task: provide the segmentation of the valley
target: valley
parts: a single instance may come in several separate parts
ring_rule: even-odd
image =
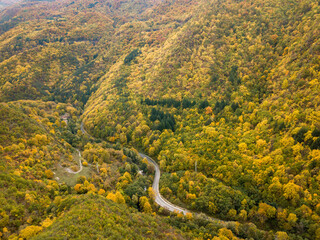
[[[7,5],[0,11],[0,239],[9,239],[260,239],[320,239],[320,29],[320,6],[318,1],[239,0],[134,0],[24,1]]]

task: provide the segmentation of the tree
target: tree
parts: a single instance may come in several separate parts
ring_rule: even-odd
[[[211,107],[209,106],[205,108],[205,112],[207,115],[211,115],[213,111]]]
[[[125,200],[122,194],[118,191],[117,190],[115,195],[116,199],[116,202],[121,204],[125,204]]]
[[[152,208],[147,197],[143,196],[142,197],[141,196],[139,200],[140,204],[140,205],[143,211],[147,213],[151,213],[152,212]]]
[[[100,195],[104,195],[105,194],[105,190],[103,189],[99,189],[98,194]]]
[[[289,240],[290,239],[287,233],[285,232],[278,231],[277,233],[276,231],[275,238],[277,240]]]
[[[152,208],[149,202],[148,201],[144,203],[143,206],[143,211],[147,213],[152,213]]]
[[[45,173],[46,177],[50,179],[52,179],[54,175],[52,171],[53,170],[48,169],[50,170],[46,170]]]
[[[240,221],[247,221],[247,211],[243,209],[244,210],[241,210],[238,216]]]
[[[150,199],[154,200],[155,199],[155,195],[154,191],[152,187],[149,187],[148,190],[148,195]]]
[[[293,183],[293,181],[290,181],[289,183],[283,186],[284,191],[283,195],[286,199],[291,201],[294,206],[295,206],[300,199],[299,192],[300,194],[301,188],[301,187]]]
[[[209,202],[208,209],[211,214],[215,214],[218,210],[215,204],[210,201]]]
[[[295,226],[298,219],[296,215],[297,214],[291,213],[288,215],[287,222],[288,220],[288,230],[293,229],[291,228]]]
[[[97,191],[94,185],[93,184],[89,184],[86,188],[88,192],[95,193]]]
[[[235,219],[237,215],[237,211],[235,209],[231,209],[227,212],[229,213],[227,214],[229,218],[234,220]]]
[[[226,228],[221,228],[220,230],[219,228],[218,234],[220,238],[225,239],[233,239],[234,235],[233,235],[232,231]]]
[[[259,219],[261,223],[263,223],[268,219],[274,218],[276,214],[276,209],[273,207],[265,203],[259,203],[259,208],[257,214]]]
[[[85,189],[83,185],[84,184],[76,184],[74,187],[75,191],[80,194],[80,193],[84,193],[84,189]]]
[[[127,137],[125,133],[121,133],[120,136],[120,141],[122,144],[126,144],[127,142]]]
[[[110,194],[109,192],[106,198],[113,201],[114,202],[122,204],[126,203],[125,202],[125,200],[122,194],[118,191],[117,190],[115,194],[110,192]]]
[[[114,202],[117,202],[116,195],[115,194],[110,192],[110,193],[107,194],[106,198]]]
[[[41,231],[42,231],[43,228],[39,226],[36,226],[32,225],[30,226],[29,226],[20,231],[20,232],[19,236],[26,239],[29,239],[34,236]]]

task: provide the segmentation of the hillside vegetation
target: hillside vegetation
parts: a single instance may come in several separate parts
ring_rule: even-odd
[[[213,1],[202,3],[194,7],[182,26],[172,30],[164,42],[154,45],[146,44],[139,48],[139,53],[128,63],[127,58],[133,56],[132,52],[125,55],[103,76],[100,88],[93,94],[86,106],[84,114],[86,125],[94,135],[110,140],[137,146],[158,159],[162,170],[172,174],[163,178],[161,192],[171,200],[189,208],[223,218],[241,221],[251,221],[263,227],[285,231],[289,234],[311,238],[319,235],[319,168],[320,144],[319,80],[320,60],[319,3],[311,1]],[[198,173],[194,172],[196,163]]]
[[[146,174],[150,174],[152,169],[148,170],[146,163],[139,162],[134,153],[129,149],[119,149],[108,145],[89,141],[78,129],[77,118],[79,111],[67,104],[26,100],[21,100],[16,102],[0,103],[0,137],[1,141],[0,150],[0,238],[5,239],[29,239],[41,233],[36,239],[64,239],[66,235],[74,239],[81,239],[85,236],[90,238],[98,238],[102,237],[114,239],[125,238],[150,238],[185,239],[190,237],[184,235],[175,227],[170,227],[166,220],[152,215],[154,205],[150,205],[152,192],[143,190],[149,187],[151,181],[147,177],[137,173],[139,169],[143,169]],[[77,174],[68,173],[67,168],[78,171],[78,162],[73,159],[78,154],[72,145],[83,147],[83,169]],[[66,123],[60,116],[70,115]],[[75,225],[70,228],[70,221]],[[74,219],[80,220],[77,224]],[[64,230],[59,232],[56,228]],[[119,228],[114,228],[115,223]],[[88,219],[93,222],[88,223]]]
[[[59,216],[53,224],[43,232],[33,239],[63,239],[67,238],[76,239],[85,239],[89,238],[106,239],[143,239],[147,238],[154,239],[186,239],[171,227],[158,217],[156,218],[152,216],[137,212],[127,208],[125,204],[117,204],[102,197],[98,198],[92,196],[86,195],[83,197],[75,197],[63,200],[63,201],[53,203],[50,210]],[[60,214],[62,209],[64,209],[64,214]],[[70,228],[70,223],[72,223],[72,228]]]
[[[290,1],[264,0],[210,0],[192,1],[188,0],[82,1],[63,0],[34,2],[28,1],[7,8],[0,12],[0,162],[2,184],[0,215],[0,234],[6,239],[21,236],[28,230],[38,239],[50,239],[54,231],[58,237],[80,238],[82,231],[87,237],[106,238],[169,238],[228,239],[242,238],[265,239],[320,239],[320,84],[320,2],[309,0]],[[189,216],[158,217],[153,214],[168,215],[166,211],[156,206],[153,201],[152,182],[153,169],[137,155],[137,150],[147,153],[159,163],[161,170],[160,191],[163,196],[177,205],[218,218],[236,222],[225,226]],[[82,153],[84,171],[76,174],[65,172],[67,168],[75,172],[80,169],[76,148]],[[102,227],[99,219],[122,227],[112,229]],[[67,210],[51,210],[61,201],[69,204]],[[66,232],[61,231],[75,218],[77,227]],[[96,138],[91,138],[80,131],[81,120],[89,133]],[[93,229],[86,232],[86,219],[92,218]],[[48,228],[43,228],[44,221],[52,222]],[[95,215],[93,209],[101,209]],[[140,229],[137,234],[132,229]],[[65,122],[62,116],[68,116]]]

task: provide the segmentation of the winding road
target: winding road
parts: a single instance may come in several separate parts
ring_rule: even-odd
[[[87,132],[84,128],[84,124],[82,121],[80,127],[82,133],[90,138],[93,137],[91,135],[87,133]]]
[[[173,204],[169,202],[169,201],[162,197],[159,191],[160,172],[160,168],[158,164],[150,157],[149,156],[142,153],[138,154],[143,158],[147,159],[147,160],[150,164],[154,166],[155,170],[155,174],[154,181],[152,187],[154,191],[155,195],[155,202],[160,206],[172,212],[183,213],[185,216],[187,213],[191,213],[194,215],[199,215],[201,214],[190,211],[186,209]],[[203,213],[201,213],[203,217],[209,220],[213,221],[218,222],[223,225],[226,226],[227,223],[230,223],[234,221],[226,221],[209,216]]]
[[[177,212],[182,213],[185,215],[188,213],[192,213],[186,209],[179,207],[171,203],[161,196],[160,192],[159,191],[160,171],[159,165],[151,158],[148,156],[142,153],[139,153],[139,155],[143,158],[147,159],[147,160],[150,164],[154,166],[155,170],[155,174],[154,181],[152,187],[155,194],[155,202],[160,206],[172,212]]]
[[[187,213],[191,213],[195,215],[198,215],[198,213],[192,212],[188,210],[175,205],[171,203],[160,195],[159,186],[160,176],[161,174],[159,165],[150,157],[145,154],[141,153],[138,154],[143,158],[145,158],[148,162],[149,163],[154,166],[155,170],[155,175],[152,187],[155,194],[155,201],[159,206],[172,212],[183,213],[185,216]],[[208,216],[204,214],[205,218],[209,220],[216,221],[220,222],[221,224],[225,224],[229,222],[230,221],[225,221],[211,217]],[[84,129],[84,125],[82,121],[81,123],[81,129],[82,133],[92,138],[94,138]]]

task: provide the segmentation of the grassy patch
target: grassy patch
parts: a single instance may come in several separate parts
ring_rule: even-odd
[[[83,167],[82,171],[81,172],[76,174],[68,173],[65,169],[60,166],[57,166],[56,170],[54,171],[55,173],[55,179],[60,183],[65,183],[69,186],[74,186],[76,183],[77,179],[81,176],[85,176],[86,178],[90,178],[93,171],[93,170],[90,166],[86,167]]]
[[[90,166],[86,166],[88,167],[83,166],[82,171],[76,174],[71,173],[67,172],[66,167],[63,166],[66,166],[74,171],[78,171],[79,169],[79,162],[80,158],[78,153],[76,150],[72,155],[72,161],[70,162],[65,162],[56,165],[56,169],[54,171],[55,174],[54,177],[59,183],[65,183],[70,186],[74,186],[76,183],[77,179],[81,176],[85,176],[86,178],[90,178],[92,174],[93,170],[94,169]]]

